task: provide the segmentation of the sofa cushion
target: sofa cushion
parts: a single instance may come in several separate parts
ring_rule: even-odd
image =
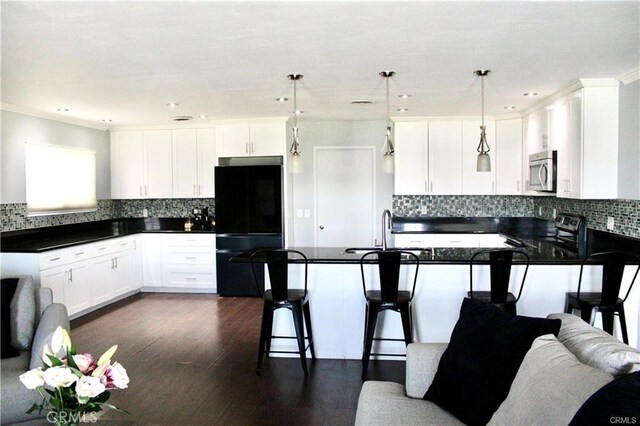
[[[491,305],[465,298],[462,304],[459,319],[455,326],[448,346],[440,360],[434,380],[424,397],[450,412],[463,422],[472,425],[482,425],[486,424],[508,394],[512,382],[525,355],[536,337],[546,334],[557,334],[560,327],[560,321],[540,318],[532,318],[513,315]]]
[[[419,424],[442,425],[463,425],[451,414],[429,401],[407,397],[403,386],[397,383],[376,381],[367,381],[363,385],[359,398],[355,424],[364,426],[383,425],[414,425]]]
[[[611,375],[582,363],[552,335],[544,335],[535,340],[523,360],[506,399],[494,414],[489,425],[567,425],[581,405],[595,392],[613,379]]]
[[[1,308],[0,312],[1,316],[0,320],[1,352],[1,358],[5,359],[19,356],[19,351],[11,345],[11,312],[10,303],[14,296],[18,281],[18,278],[7,278],[1,280],[0,289],[1,290],[0,299]]]
[[[11,302],[11,338],[12,344],[16,349],[23,350],[27,350],[31,348],[31,344],[35,332],[37,304],[36,299],[36,287],[31,276],[21,276],[18,283],[15,294]]]
[[[640,352],[620,341],[604,331],[589,325],[578,316],[566,313],[550,314],[548,318],[558,319],[562,320],[562,325],[557,339],[582,362],[595,368],[603,370],[616,377],[625,374],[635,371],[640,371]]]
[[[569,424],[571,426],[604,425],[611,425],[614,421],[620,424],[625,424],[636,423],[640,421],[640,371],[622,376],[609,383],[603,387],[594,394],[582,405]]]

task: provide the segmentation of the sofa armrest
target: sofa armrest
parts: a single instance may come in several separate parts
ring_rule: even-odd
[[[70,324],[67,309],[64,304],[57,303],[53,303],[45,309],[36,330],[31,349],[30,369],[41,367],[43,362],[42,358],[43,348],[45,344],[50,344],[52,336],[58,326],[61,326],[70,332]]]
[[[44,288],[42,287],[37,289],[36,301],[37,303],[37,319],[41,318],[43,314],[47,307],[53,303],[53,299],[52,290],[49,288]]]
[[[423,398],[435,375],[441,357],[447,347],[448,343],[414,343],[407,346],[406,367],[406,391],[408,396],[415,398]]]

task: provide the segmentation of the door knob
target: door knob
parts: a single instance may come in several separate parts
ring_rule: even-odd
[[[324,228],[323,224],[322,226],[321,224],[319,227],[320,230],[323,230]]]

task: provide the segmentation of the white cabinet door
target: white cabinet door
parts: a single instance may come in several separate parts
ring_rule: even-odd
[[[80,262],[75,262],[67,266],[67,279],[65,283],[64,296],[64,302],[67,307],[69,315],[75,314],[92,306],[91,295],[91,281],[92,277],[89,268],[89,261],[82,261]]]
[[[128,250],[118,253],[114,253],[114,267],[112,277],[113,288],[116,296],[123,294],[134,289],[133,281],[131,279],[132,261],[134,257],[132,250]]]
[[[249,148],[251,136],[250,127],[248,123],[242,123],[240,124],[229,124],[218,126],[216,128],[216,148],[218,152],[218,157],[224,157],[247,156],[251,153]]]
[[[394,194],[399,195],[418,195],[427,193],[427,182],[428,178],[427,155],[426,124],[423,122],[397,122],[394,124],[395,146],[395,160]]]
[[[173,196],[177,198],[189,198],[198,195],[198,180],[197,157],[198,153],[197,134],[197,129],[181,129],[172,131],[173,182]]]
[[[171,130],[154,130],[152,131],[144,131],[145,150],[146,186],[144,193],[144,198],[171,198],[173,182],[172,173],[172,135]]]
[[[255,156],[267,156],[284,155],[286,147],[286,127],[285,123],[278,122],[276,123],[257,123],[251,124],[251,134],[250,155]]]
[[[495,165],[496,181],[496,194],[505,195],[517,195],[522,194],[522,120],[518,118],[517,119],[501,120],[496,121],[495,154],[492,159]]]
[[[215,129],[210,128],[197,129],[197,159],[198,181],[198,197],[214,198],[214,167],[218,164],[216,163],[215,140]]]
[[[143,135],[142,131],[123,131],[111,133],[111,199],[123,199],[142,198],[144,194],[145,179],[143,166],[144,162]]]
[[[461,121],[433,121],[428,123],[428,155],[429,193],[435,195],[452,195],[461,194],[462,187],[461,182],[461,164],[462,126]]]
[[[154,287],[158,287],[162,286],[162,234],[155,234],[150,233],[142,235],[142,250],[143,286]]]
[[[105,255],[90,260],[90,265],[92,280],[90,284],[93,305],[104,303],[112,299],[115,295],[113,290],[112,281],[112,274],[114,266],[114,260],[112,255]]]
[[[486,139],[490,149],[489,153],[491,160],[491,171],[487,172],[477,172],[477,160],[478,154],[477,149],[480,139],[480,129],[481,121],[468,121],[464,120],[462,124],[462,193],[466,195],[491,194],[495,194],[496,158],[498,150],[496,149],[495,136],[495,125],[493,121],[485,121],[486,129]]]
[[[67,267],[61,266],[41,271],[40,275],[41,287],[47,288],[51,289],[53,296],[53,302],[65,304],[64,292],[66,283],[68,279],[67,276]]]

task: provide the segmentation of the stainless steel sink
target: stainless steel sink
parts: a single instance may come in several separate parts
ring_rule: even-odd
[[[349,254],[362,254],[374,251],[380,251],[383,249],[380,247],[371,247],[369,248],[347,248],[344,253]]]

